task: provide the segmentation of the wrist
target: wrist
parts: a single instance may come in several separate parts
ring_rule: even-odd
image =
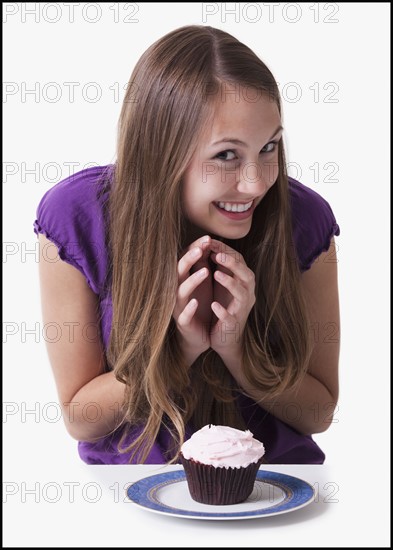
[[[202,353],[208,349],[208,346],[203,349],[199,348],[187,347],[182,347],[182,351],[183,357],[188,367],[192,367],[191,366],[198,358]]]
[[[213,348],[227,366],[229,365],[230,367],[235,366],[236,368],[240,368],[242,364],[243,356],[242,351],[240,346],[230,347],[226,346],[220,349]]]

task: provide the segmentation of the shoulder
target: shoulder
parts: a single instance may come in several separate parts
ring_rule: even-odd
[[[85,276],[89,285],[95,293],[99,294],[102,290],[107,266],[105,205],[109,191],[109,185],[113,171],[114,165],[89,167],[60,181],[46,192],[39,202],[33,227],[36,234],[42,233],[57,246],[60,258],[80,270]]]
[[[104,185],[112,171],[113,165],[101,166],[90,167],[76,173],[62,180],[48,190],[41,199],[38,206],[37,211],[40,215],[55,217],[69,215],[74,217],[81,213],[88,214],[90,210],[95,210],[98,206],[99,198],[104,188]]]
[[[288,184],[292,218],[293,239],[298,258],[301,271],[308,270],[321,253],[328,250],[333,236],[340,234],[340,229],[330,204],[318,193],[295,179],[288,177]]]

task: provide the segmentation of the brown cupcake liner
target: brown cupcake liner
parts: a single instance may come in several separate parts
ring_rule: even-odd
[[[185,459],[181,453],[180,458],[185,470],[189,491],[191,496],[195,501],[206,504],[217,505],[229,505],[239,503],[245,501],[252,492],[258,470],[262,460],[251,464],[244,468],[234,468],[216,467],[209,465],[205,465],[191,459]]]

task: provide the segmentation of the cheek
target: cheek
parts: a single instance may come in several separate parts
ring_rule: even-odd
[[[213,173],[213,167],[205,168],[203,165],[201,166],[194,167],[188,171],[183,179],[182,193],[185,201],[191,206],[200,206],[214,200],[219,186],[220,176],[216,168]]]
[[[204,186],[199,184],[196,188],[194,187],[185,194],[185,199],[183,203],[185,211],[190,218],[195,221],[203,218],[210,215],[211,211],[211,208],[214,208],[212,202],[216,198],[209,196],[212,195],[206,191],[203,187]]]
[[[196,178],[195,173],[191,172],[183,179],[182,194],[182,199],[184,207],[188,210],[193,210],[200,200],[200,193],[198,193],[201,187],[201,182]]]
[[[265,183],[268,188],[272,187],[275,183],[278,177],[279,172],[278,161],[277,159],[269,163],[266,163],[263,167],[263,179]]]
[[[221,180],[220,174],[218,172],[215,176],[212,175],[208,177],[206,181],[200,182],[197,187],[193,191],[194,203],[199,206],[201,210],[208,211],[213,205],[212,203],[218,200],[225,190],[225,184]]]

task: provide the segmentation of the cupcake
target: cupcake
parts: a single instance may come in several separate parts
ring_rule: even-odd
[[[226,426],[206,425],[191,436],[181,447],[180,460],[184,467],[190,495],[194,500],[205,504],[222,505],[235,504],[246,500],[252,491],[258,470],[265,452],[263,444],[254,438],[249,430],[243,431]]]

